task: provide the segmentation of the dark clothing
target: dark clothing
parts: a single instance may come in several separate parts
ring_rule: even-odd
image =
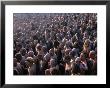
[[[56,39],[54,42],[54,46],[56,49],[59,45],[59,43]]]

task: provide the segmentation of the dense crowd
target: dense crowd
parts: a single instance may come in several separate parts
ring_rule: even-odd
[[[13,58],[13,71],[14,75],[97,75],[97,14],[95,13],[14,13],[13,18],[13,25],[14,31],[13,29],[14,34],[13,35],[14,40],[13,53],[14,51]]]

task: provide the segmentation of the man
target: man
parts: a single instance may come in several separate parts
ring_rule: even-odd
[[[84,75],[85,75],[85,74],[88,69],[87,63],[84,53],[81,53],[80,56],[81,61],[80,66],[81,74]]]
[[[34,59],[37,57],[35,56],[33,51],[29,51],[28,53],[28,57],[32,57]]]
[[[88,54],[91,48],[90,47],[90,40],[88,39],[86,39],[83,46],[83,51],[87,53]]]
[[[71,61],[70,63],[71,59],[69,55],[68,55],[64,57],[65,65],[65,74],[67,75],[71,75]]]
[[[97,74],[97,62],[96,58],[95,51],[91,50],[93,51],[90,51],[89,56],[88,65],[90,70],[89,71],[90,74]],[[90,73],[90,71],[91,71],[91,72]]]
[[[50,68],[50,74],[53,75],[58,75],[58,69],[57,71],[56,67],[52,67],[54,68]]]
[[[41,45],[38,43],[35,48],[36,48],[37,55],[43,55],[42,49],[42,45]]]
[[[51,58],[49,64],[50,68],[55,67],[57,64],[56,60]]]
[[[45,71],[45,75],[52,75],[50,73],[50,69],[46,69]]]
[[[36,75],[36,66],[34,62],[34,59],[31,57],[27,57],[26,62],[26,63],[28,67],[28,74],[31,75]]]
[[[17,69],[19,75],[22,75],[23,73],[22,64],[21,66],[22,55],[20,53],[16,53],[15,57],[17,61],[16,69]]]
[[[57,48],[59,45],[60,44],[58,40],[56,38],[53,45],[54,45],[54,48]]]
[[[75,60],[75,62],[72,62],[71,67],[72,70],[71,71],[72,75],[80,75],[81,72],[80,67],[81,60],[80,57],[77,57]]]
[[[49,38],[46,43],[48,51],[49,50],[52,48],[53,48],[53,43],[51,39]]]

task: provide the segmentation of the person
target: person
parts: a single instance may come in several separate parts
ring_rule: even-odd
[[[54,48],[51,48],[49,51],[50,57],[55,59],[56,60],[57,59],[57,55],[54,50]]]
[[[55,49],[56,48],[59,46],[59,42],[56,38],[54,41],[54,45],[53,43]]]
[[[17,61],[16,64],[16,68],[18,72],[18,75],[22,75],[23,73],[22,64],[21,66],[22,55],[20,53],[16,53],[15,57]]]
[[[90,40],[88,39],[86,39],[83,46],[83,51],[87,53],[88,54],[91,49],[90,48]]]
[[[80,56],[81,61],[80,65],[81,75],[84,75],[88,69],[87,63],[84,53],[81,53]]]
[[[50,68],[50,74],[53,75],[58,75],[58,70],[54,67],[52,68]]]
[[[54,57],[58,65],[59,64],[62,62],[63,53],[62,55],[62,50],[59,46],[58,48],[55,52]]]
[[[19,75],[18,71],[16,71],[18,70],[14,68],[13,73],[15,75]]]
[[[36,46],[36,51],[38,55],[42,55],[43,54],[42,49],[42,45],[40,45],[39,42]]]
[[[14,68],[13,69],[13,73],[19,75],[70,75],[96,75],[97,73],[97,13],[38,13],[30,14],[32,13],[26,14],[22,13],[18,14],[19,13],[14,13],[13,24],[13,33],[14,31],[13,37],[14,41],[13,52],[13,64]],[[29,60],[27,59],[30,58]]]
[[[70,60],[71,60],[69,55],[67,55],[67,57],[66,55],[64,59],[65,63],[65,73],[66,75],[70,75],[71,73],[71,64]]]
[[[34,62],[34,59],[31,57],[27,57],[25,62],[28,68],[28,74],[31,75],[36,75],[36,66]]]
[[[29,51],[27,55],[27,57],[32,57],[34,59],[37,57],[35,56],[33,51]]]
[[[63,63],[59,63],[61,64],[58,64],[58,67],[59,75],[65,75],[65,67]]]
[[[89,66],[89,70],[91,71],[88,71],[92,74],[96,74],[97,72],[97,67],[96,58],[95,51],[91,50],[93,51],[90,51],[89,56],[89,63],[88,64],[92,63],[91,64],[91,66]]]
[[[42,47],[43,56],[45,56],[48,52],[47,51],[47,47],[45,46]]]
[[[52,47],[53,49],[53,43],[51,39],[49,38],[46,43],[48,49],[49,51]]]
[[[45,75],[52,75],[50,73],[50,69],[46,69],[45,71]]]
[[[57,63],[55,59],[51,58],[49,64],[50,68],[56,67]]]
[[[80,65],[81,61],[80,57],[77,57],[75,60],[75,62],[72,62],[71,67],[72,70],[71,71],[72,75],[80,75],[81,74],[81,70]]]

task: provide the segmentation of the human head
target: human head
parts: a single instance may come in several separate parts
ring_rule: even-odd
[[[45,75],[52,75],[50,73],[50,69],[46,69],[45,71]]]
[[[94,52],[93,50],[89,52],[89,58],[94,59],[95,59],[95,50]]]
[[[49,50],[49,53],[52,57],[54,54],[54,48],[52,48]]]
[[[84,53],[81,53],[80,56],[81,61],[84,61],[86,59]]]
[[[64,61],[65,63],[69,63],[71,59],[69,55],[68,55],[64,57]]]
[[[54,68],[50,68],[50,74],[53,75],[58,75],[58,69],[55,68],[57,67],[52,67]]]
[[[56,60],[54,59],[50,59],[50,67],[55,67],[56,65]]]
[[[90,41],[89,39],[86,39],[84,43],[84,47],[85,46],[89,47]]]
[[[42,47],[39,43],[36,45],[36,51],[41,51]]]
[[[48,60],[49,62],[51,57],[49,53],[48,52],[44,57],[44,60],[48,62]]]
[[[33,51],[29,51],[28,53],[28,57],[34,57],[34,52]]]
[[[44,46],[43,45],[42,50],[45,54],[47,52],[47,48],[48,47]]]
[[[75,60],[76,63],[79,63],[81,61],[80,57],[77,57]]]
[[[33,65],[34,61],[35,60],[31,57],[27,57],[25,62],[28,67],[31,67]]]
[[[15,68],[17,65],[17,59],[15,58],[13,59],[14,65]]]
[[[25,48],[21,48],[20,53],[23,55],[21,56],[25,56],[26,53],[26,49]]]
[[[20,53],[16,53],[15,56],[15,57],[17,60],[17,62],[20,62],[22,59],[22,55]]]

